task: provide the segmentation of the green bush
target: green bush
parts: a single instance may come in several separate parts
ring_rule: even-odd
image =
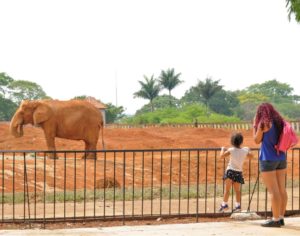
[[[236,117],[232,116],[228,116],[219,114],[211,112],[208,116],[206,113],[206,109],[203,105],[197,104],[192,104],[190,105],[186,105],[181,108],[169,108],[159,109],[153,112],[147,112],[130,117],[122,120],[122,123],[131,124],[177,124],[192,123],[196,121],[203,123],[216,123],[233,122],[237,122],[241,120]]]

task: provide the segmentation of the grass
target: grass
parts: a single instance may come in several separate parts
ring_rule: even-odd
[[[190,185],[192,186],[183,185],[180,187],[176,185],[171,185],[171,192],[169,184],[161,187],[145,187],[144,189],[135,187],[136,188],[116,188],[89,190],[84,191],[84,190],[69,191],[63,192],[62,191],[56,192],[46,192],[46,194],[39,192],[35,195],[34,193],[29,193],[30,202],[35,202],[39,203],[44,202],[48,203],[71,202],[75,201],[79,203],[85,201],[95,201],[93,200],[102,201],[123,201],[143,200],[160,199],[183,199],[204,198],[223,197],[223,185],[206,184],[208,185],[200,184],[197,190],[197,185]],[[10,193],[4,194],[0,193],[0,204],[4,203],[13,204],[19,204],[24,202],[24,198],[27,203],[27,196],[19,192],[14,194]],[[242,188],[242,195],[249,194],[249,185],[245,184]],[[261,182],[259,185],[259,190],[261,192],[266,191],[264,186]],[[293,186],[294,188],[299,187],[299,181],[294,181]],[[287,181],[287,188],[292,188],[292,181]],[[250,193],[252,193],[254,187],[254,183],[250,183]],[[257,185],[255,190],[256,192],[258,189]]]

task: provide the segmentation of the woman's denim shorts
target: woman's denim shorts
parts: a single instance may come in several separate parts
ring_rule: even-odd
[[[283,160],[279,161],[260,161],[259,163],[260,171],[263,172],[278,170],[285,169],[287,166],[287,162],[286,160]]]

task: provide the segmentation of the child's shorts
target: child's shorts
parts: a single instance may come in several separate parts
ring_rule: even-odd
[[[226,171],[223,178],[224,180],[228,178],[235,182],[237,182],[243,184],[244,184],[244,180],[242,172],[229,169],[227,170]]]

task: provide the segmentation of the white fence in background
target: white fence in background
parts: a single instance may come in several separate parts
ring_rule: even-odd
[[[166,127],[172,127],[176,128],[185,127],[206,128],[212,128],[219,129],[217,128],[236,130],[248,130],[253,128],[252,122],[246,122],[226,123],[202,123],[198,122],[199,123],[174,124],[143,124],[139,125],[119,124],[107,124],[106,123],[105,128],[122,128],[126,129],[131,128],[145,128]],[[300,120],[296,120],[298,121],[289,121],[296,132],[300,132]]]

